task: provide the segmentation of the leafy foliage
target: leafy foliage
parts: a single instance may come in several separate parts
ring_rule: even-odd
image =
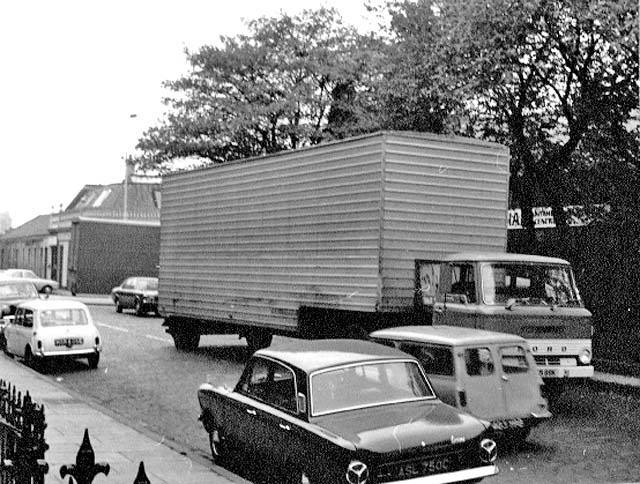
[[[604,172],[584,169],[598,153],[589,153],[596,146],[584,140],[610,136],[604,133],[622,133],[633,109],[638,107],[638,27],[637,4],[631,0],[612,1],[568,0],[447,0],[435,1],[420,0],[404,2],[393,7],[391,28],[396,44],[390,62],[393,66],[389,83],[393,106],[387,112],[409,113],[421,109],[415,120],[406,116],[391,117],[389,127],[405,128],[407,117],[413,130],[426,125],[436,131],[449,132],[496,140],[510,146],[512,158],[511,187],[512,205],[527,208],[539,204],[558,206],[584,201],[586,193],[576,182],[576,174],[602,176]],[[600,193],[605,200],[612,195]]]
[[[176,94],[164,102],[171,109],[163,124],[148,130],[137,145],[145,154],[138,162],[143,168],[161,170],[168,169],[173,159],[180,157],[197,157],[217,162],[275,152],[314,144],[326,138],[339,137],[372,129],[377,121],[358,99],[367,97],[362,82],[375,40],[361,37],[354,28],[344,26],[335,10],[322,8],[293,17],[283,13],[279,18],[262,18],[248,22],[249,35],[221,38],[222,46],[203,46],[196,52],[186,52],[192,70],[188,75],[164,85]]]

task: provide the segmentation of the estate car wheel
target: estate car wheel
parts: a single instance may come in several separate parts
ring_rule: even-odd
[[[100,353],[97,352],[92,354],[87,357],[88,364],[91,369],[96,369],[98,366],[100,358]]]
[[[123,309],[123,308],[120,302],[119,298],[116,298],[115,300],[116,308],[117,309],[115,309],[117,313],[122,313]]]

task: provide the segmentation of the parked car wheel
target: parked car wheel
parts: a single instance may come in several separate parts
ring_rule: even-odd
[[[98,366],[100,358],[100,353],[96,352],[88,356],[87,360],[88,364],[91,369],[96,369]]]
[[[42,288],[42,293],[46,295],[50,295],[53,291],[52,287],[48,285],[47,285]]]
[[[24,357],[24,361],[25,365],[36,370],[39,365],[40,362],[38,358],[32,353],[31,349],[28,345],[25,349]]]
[[[119,300],[117,297],[115,301],[116,307],[116,309],[115,307],[117,313],[122,313],[123,309],[122,305],[121,305]]]
[[[137,316],[141,316],[144,314],[143,307],[141,300],[138,298],[136,298],[134,308],[136,317]]]

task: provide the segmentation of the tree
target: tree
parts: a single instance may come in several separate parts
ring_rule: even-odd
[[[552,205],[559,227],[564,227],[562,207],[567,204],[597,202],[575,183],[576,172],[582,170],[590,157],[584,142],[587,137],[594,139],[605,132],[620,132],[633,110],[638,108],[638,21],[637,2],[629,0],[445,0],[435,1],[406,1],[391,8],[391,30],[397,42],[389,62],[394,66],[389,97],[394,105],[389,111],[409,112],[424,104],[411,126],[435,126],[437,130],[474,136],[499,141],[511,147],[511,204],[522,207],[526,225],[532,230],[531,206]]]
[[[203,158],[208,162],[219,162],[315,144],[328,137],[338,137],[365,129],[376,121],[363,108],[359,110],[357,100],[365,95],[360,80],[366,73],[367,58],[373,51],[362,47],[369,42],[351,27],[344,26],[335,10],[322,8],[315,11],[306,10],[298,17],[282,13],[278,18],[262,18],[248,22],[249,35],[221,38],[222,46],[203,46],[195,52],[186,52],[192,71],[180,79],[164,84],[175,94],[164,102],[170,109],[162,124],[146,131],[137,146],[144,154],[137,162],[143,169],[167,170],[175,158],[194,157]]]

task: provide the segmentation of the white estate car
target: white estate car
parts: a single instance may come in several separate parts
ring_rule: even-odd
[[[71,300],[38,299],[19,304],[13,317],[9,317],[4,332],[7,354],[22,357],[28,366],[35,366],[43,360],[63,357],[77,359],[86,357],[90,368],[97,368],[101,350],[101,340],[99,332],[94,324],[88,308],[82,303]]]

